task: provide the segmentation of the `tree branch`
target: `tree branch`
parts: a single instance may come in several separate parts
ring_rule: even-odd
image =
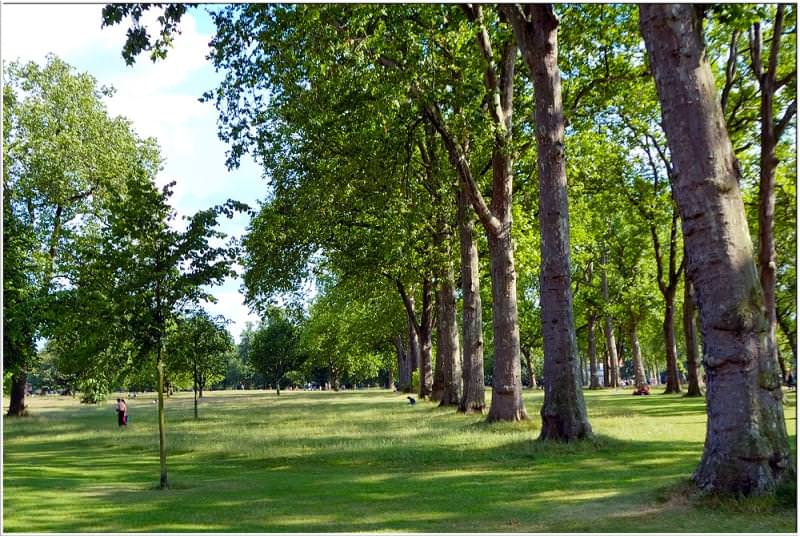
[[[779,140],[784,131],[788,125],[791,121],[796,112],[797,100],[795,99],[790,104],[785,111],[783,116],[775,126],[775,141]]]
[[[494,216],[482,196],[475,180],[463,149],[448,131],[441,117],[441,113],[436,104],[429,104],[424,106],[424,112],[441,136],[446,147],[452,163],[458,173],[462,186],[466,191],[475,210],[481,222],[488,231],[497,235],[501,230],[500,221]]]
[[[734,85],[736,70],[737,42],[739,35],[738,30],[734,30],[731,37],[731,41],[729,47],[729,53],[725,69],[726,76],[725,83],[721,95],[721,105],[723,112],[726,110],[730,91]]]
[[[784,12],[785,6],[782,4],[778,4],[776,15],[773,27],[773,32],[770,49],[770,55],[768,59],[768,65],[766,75],[771,87],[774,82],[776,74],[779,50],[781,33],[782,31]]]

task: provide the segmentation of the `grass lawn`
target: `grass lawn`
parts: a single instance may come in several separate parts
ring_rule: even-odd
[[[401,394],[372,390],[342,393],[237,391],[209,392],[200,407],[200,420],[192,419],[191,393],[178,394],[167,401],[167,438],[170,491],[157,490],[159,471],[156,407],[150,394],[129,401],[131,421],[127,431],[117,430],[112,401],[90,407],[60,396],[32,397],[29,418],[4,420],[4,530],[32,532],[121,532],[132,531],[301,532],[422,531],[537,532],[794,532],[796,528],[795,490],[786,490],[776,497],[736,501],[695,497],[688,480],[701,455],[705,431],[704,401],[671,395],[631,397],[628,390],[586,392],[591,424],[598,438],[593,442],[565,445],[537,443],[542,391],[524,393],[530,420],[519,424],[484,424],[482,417],[461,415],[426,402],[409,407]],[[796,393],[787,393],[786,419],[792,443],[796,444]]]

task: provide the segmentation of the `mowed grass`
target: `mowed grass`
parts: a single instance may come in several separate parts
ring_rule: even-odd
[[[465,416],[427,402],[407,406],[404,395],[377,390],[333,393],[323,392],[209,392],[200,407],[200,420],[192,419],[191,393],[178,394],[167,401],[167,438],[170,491],[157,490],[159,471],[156,407],[150,394],[129,401],[131,421],[127,431],[117,431],[112,401],[91,407],[57,396],[31,398],[31,418],[4,420],[4,530],[40,532],[212,531],[219,532],[376,532],[380,531],[561,532],[796,532],[795,490],[784,490],[776,497],[736,501],[697,497],[688,480],[701,455],[705,432],[705,401],[670,395],[632,397],[627,390],[585,392],[596,441],[565,445],[537,442],[542,391],[525,392],[528,422],[486,425],[481,416]],[[792,443],[796,443],[796,393],[787,393],[786,419]]]

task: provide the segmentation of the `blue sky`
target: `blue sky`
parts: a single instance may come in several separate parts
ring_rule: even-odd
[[[216,111],[211,103],[200,103],[197,99],[204,91],[214,88],[220,77],[205,58],[215,27],[205,7],[193,9],[182,19],[182,34],[178,36],[166,60],[154,64],[144,55],[131,67],[126,66],[120,54],[126,27],[101,28],[101,5],[34,4],[16,5],[3,4],[0,14],[0,50],[4,61],[20,60],[43,62],[47,53],[54,53],[81,71],[90,72],[100,84],[114,86],[118,92],[106,101],[110,114],[128,117],[139,136],[157,138],[165,163],[158,179],[159,184],[177,181],[172,203],[180,215],[187,215],[233,198],[255,207],[258,200],[266,197],[267,184],[259,167],[249,160],[243,160],[241,168],[230,172],[225,169],[225,145],[216,136]],[[223,315],[232,321],[230,329],[237,339],[246,322],[259,320],[243,305],[240,290],[241,279],[228,279],[225,284],[212,290],[219,303],[205,305],[211,313]],[[230,221],[224,220],[220,228],[230,235],[241,236],[247,224],[247,216],[240,216]]]

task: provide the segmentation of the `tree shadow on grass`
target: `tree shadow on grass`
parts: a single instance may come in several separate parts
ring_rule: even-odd
[[[789,530],[793,526],[794,506],[742,512],[729,508],[718,515],[711,506],[684,501],[675,486],[686,482],[699,459],[703,441],[626,441],[601,434],[592,441],[563,444],[535,441],[536,417],[522,424],[486,424],[482,416],[464,416],[426,404],[395,407],[381,398],[366,411],[359,392],[309,412],[301,397],[280,407],[227,407],[224,415],[210,414],[207,422],[169,420],[168,467],[173,490],[153,490],[159,476],[154,416],[143,416],[135,434],[95,433],[92,440],[75,440],[75,434],[90,433],[106,417],[89,412],[85,421],[70,421],[74,434],[52,440],[43,435],[13,436],[24,441],[6,448],[6,491],[24,497],[6,504],[6,529],[18,530],[93,532],[129,531],[304,532],[355,531],[635,531]],[[292,423],[313,418],[317,420],[298,435],[292,435]],[[595,406],[615,408],[629,400],[611,396]],[[255,423],[271,423],[267,433],[252,433]],[[643,408],[661,411],[663,403]]]

